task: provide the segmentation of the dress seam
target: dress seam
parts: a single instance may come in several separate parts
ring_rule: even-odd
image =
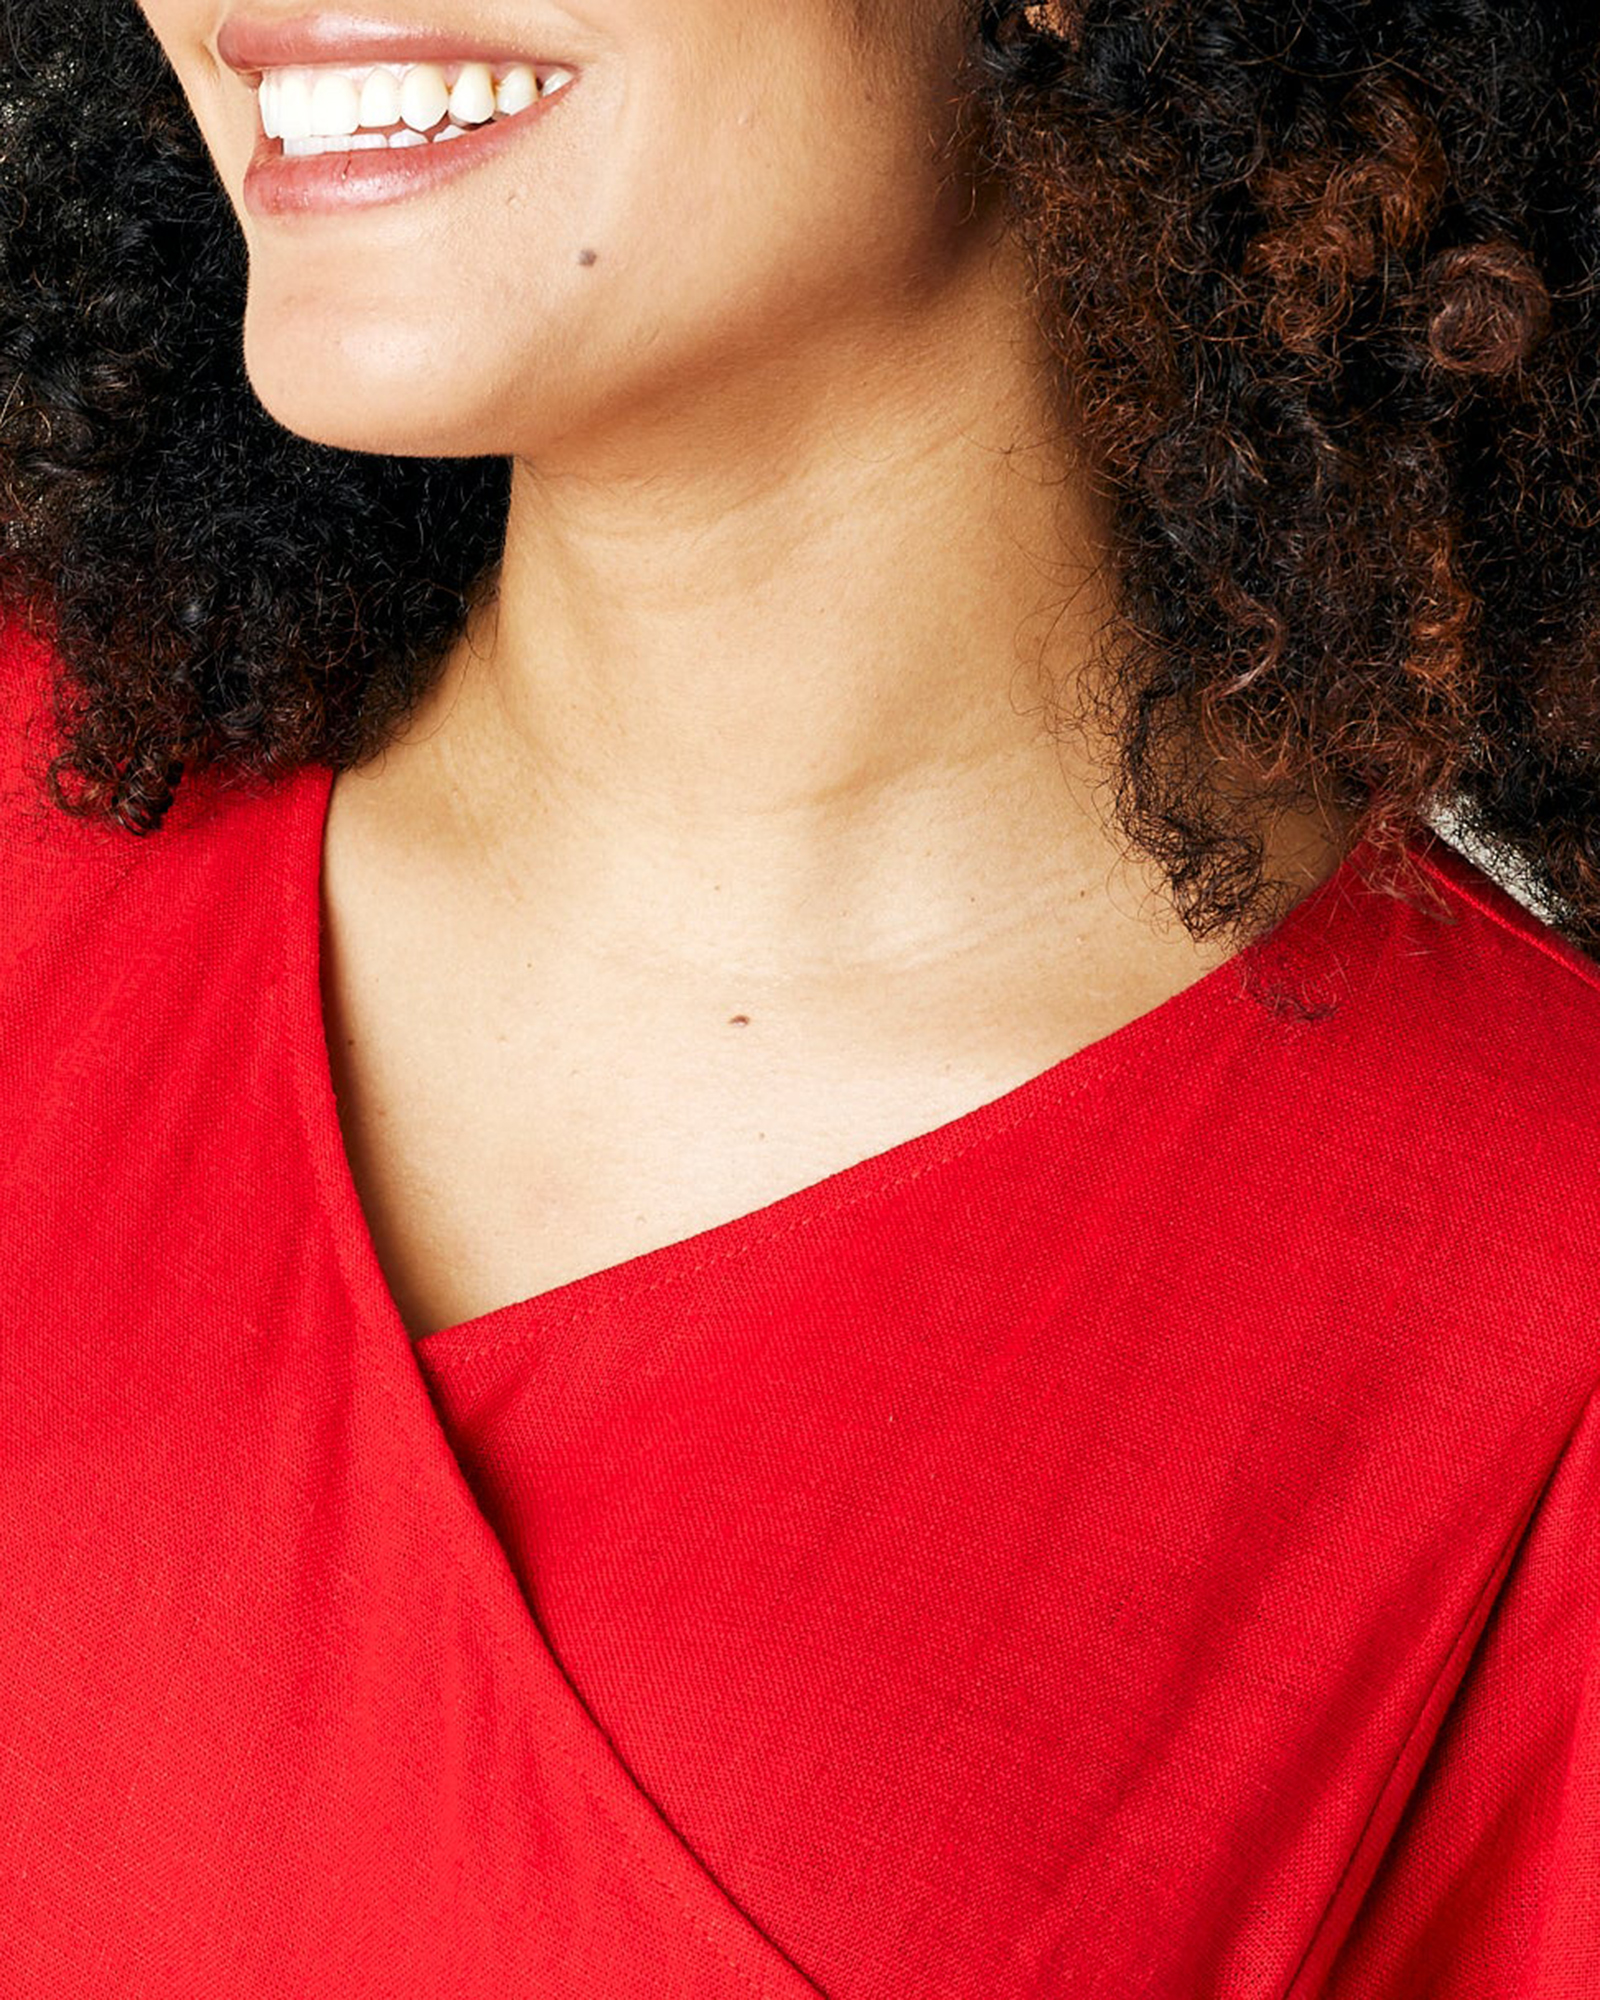
[[[1422,867],[1452,895],[1509,935],[1556,963],[1584,985],[1600,991],[1600,965],[1594,964],[1532,912],[1524,912],[1526,921],[1520,921],[1498,905],[1497,901],[1459,879],[1455,871],[1431,854],[1423,853],[1419,857]],[[1475,869],[1471,859],[1450,848],[1451,854]],[[1509,897],[1509,893],[1485,875],[1498,894]]]

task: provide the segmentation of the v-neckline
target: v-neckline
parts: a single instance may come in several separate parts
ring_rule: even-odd
[[[426,1334],[413,1337],[390,1289],[360,1197],[339,1121],[322,992],[326,832],[335,771],[317,763],[296,775],[300,812],[281,853],[284,972],[296,1101],[339,1257],[356,1304],[417,1353],[437,1359],[458,1345],[474,1348],[526,1333],[547,1315],[571,1316],[592,1296],[669,1285],[680,1272],[731,1259],[812,1216],[847,1208],[884,1186],[911,1178],[1061,1104],[1142,1054],[1152,1042],[1238,995],[1272,963],[1294,961],[1313,923],[1343,901],[1371,852],[1368,841],[1357,841],[1329,874],[1289,908],[1274,926],[1151,1008],[1065,1055],[1032,1076],[955,1116],[736,1216]]]

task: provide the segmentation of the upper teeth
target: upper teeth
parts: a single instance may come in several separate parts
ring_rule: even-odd
[[[455,126],[481,125],[498,116],[512,116],[571,80],[572,71],[552,68],[541,81],[530,64],[509,65],[498,78],[488,63],[460,63],[453,83],[447,82],[444,67],[434,63],[366,65],[358,68],[298,67],[266,71],[259,86],[261,121],[266,136],[284,140],[333,139],[400,126],[412,133],[427,133],[448,116]]]

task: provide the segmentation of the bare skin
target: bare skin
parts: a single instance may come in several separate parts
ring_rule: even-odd
[[[418,1338],[743,1215],[985,1103],[1178,992],[1228,955],[1134,915],[1133,871],[1108,866],[1099,878],[968,892],[965,920],[951,901],[938,914],[938,932],[916,933],[908,885],[906,940],[852,955],[813,913],[832,907],[844,932],[856,926],[827,879],[782,890],[801,919],[793,933],[760,921],[729,916],[749,899],[749,878],[730,869],[725,884],[688,865],[652,877],[650,848],[606,852],[607,896],[493,894],[435,859],[422,868],[391,817],[401,798],[349,773],[335,789],[324,878],[327,1032],[347,1155],[382,1268],[406,1326]],[[1308,823],[1289,871],[1308,886],[1333,864],[1331,851]],[[923,885],[939,905],[968,871],[929,864]]]
[[[477,622],[402,741],[334,785],[324,872],[327,1031],[348,1155],[382,1265],[405,1324],[420,1337],[743,1215],[983,1104],[1170,997],[1231,954],[1226,938],[1196,945],[1165,909],[1155,872],[1127,860],[1105,821],[1105,748],[1051,729],[1045,691],[1071,687],[1107,615],[1092,501],[1052,448],[1019,449],[1034,354],[1000,253],[922,386],[899,374],[806,425],[803,442],[744,484],[691,481],[643,506],[633,492],[576,481],[518,494],[498,602]],[[1275,870],[1302,894],[1336,862],[1334,833],[1309,817],[1284,821],[1273,840]],[[996,403],[1002,374],[1018,403]]]
[[[359,212],[288,220],[252,213],[243,185],[256,130],[252,90],[218,59],[218,0],[144,0],[239,215],[251,259],[244,357],[263,405],[299,434],[359,450],[511,457],[515,489],[497,597],[463,635],[414,721],[386,751],[333,786],[323,870],[326,1029],[351,1170],[400,1316],[418,1338],[748,1213],[984,1104],[1191,984],[1233,948],[1191,941],[1105,823],[1106,748],[1048,723],[1091,667],[1108,613],[1096,482],[1075,460],[1057,365],[1041,344],[997,201],[947,155],[962,18],[945,0],[889,7],[872,0],[646,0],[432,0],[409,19],[570,63],[579,80],[537,139],[431,193]],[[1273,872],[1302,892],[1334,865],[1340,829],[1285,820],[1272,840]]]

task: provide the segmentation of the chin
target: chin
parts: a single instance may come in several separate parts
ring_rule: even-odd
[[[369,338],[335,337],[311,324],[285,325],[285,315],[246,317],[243,355],[246,374],[258,402],[278,424],[309,441],[347,450],[418,457],[468,457],[504,451],[503,428],[483,406],[494,398],[446,395],[445,385],[463,380],[457,358],[424,341],[408,341],[389,324]]]
[[[284,429],[310,442],[341,450],[402,457],[439,458],[483,456],[489,448],[465,441],[447,425],[420,426],[381,402],[364,403],[355,398],[311,396],[276,383],[257,385],[252,375],[252,385],[263,408]]]

